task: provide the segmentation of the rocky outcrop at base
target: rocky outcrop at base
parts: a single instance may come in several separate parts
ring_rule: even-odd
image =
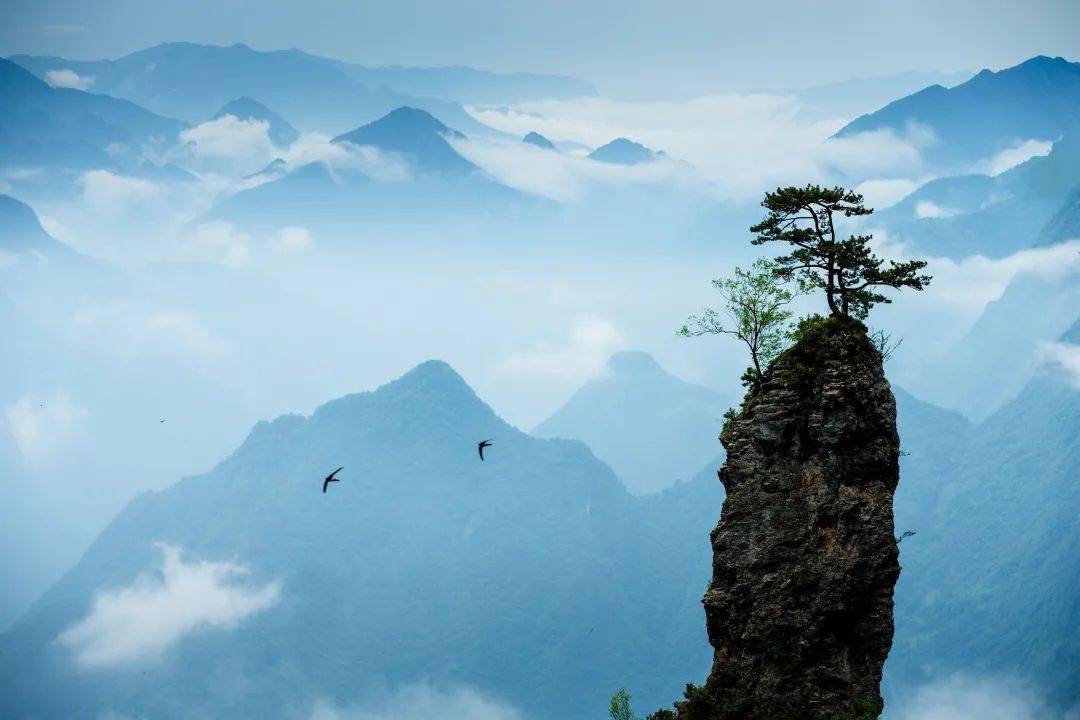
[[[686,720],[827,720],[877,718],[882,709],[879,681],[893,638],[893,589],[900,570],[893,521],[893,494],[898,482],[899,445],[894,397],[883,373],[881,356],[858,321],[831,318],[810,323],[796,344],[773,362],[760,386],[749,393],[740,412],[727,421],[721,435],[728,459],[718,474],[727,491],[719,524],[712,533],[713,578],[703,600],[714,661],[705,686],[688,688],[686,699],[676,703],[676,712],[662,711],[652,717]]]

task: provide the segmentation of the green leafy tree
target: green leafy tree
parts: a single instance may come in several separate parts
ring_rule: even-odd
[[[631,696],[625,688],[622,688],[611,697],[609,712],[611,720],[636,720],[636,716],[633,713],[630,707]]]
[[[761,205],[769,212],[764,220],[750,229],[758,236],[751,242],[758,244],[781,241],[794,247],[790,253],[776,258],[778,275],[785,278],[797,278],[811,287],[823,289],[832,315],[864,319],[874,304],[892,302],[879,291],[885,287],[921,290],[931,282],[931,276],[919,273],[926,265],[925,261],[914,260],[888,263],[874,255],[869,246],[872,235],[850,235],[846,239],[837,236],[836,219],[870,215],[873,211],[863,205],[863,196],[840,187],[826,188],[809,184],[805,188],[789,187],[767,193]]]
[[[694,337],[709,334],[730,334],[741,340],[749,349],[752,363],[743,380],[754,384],[762,380],[763,370],[783,349],[791,337],[789,321],[793,314],[787,308],[799,292],[787,288],[779,267],[776,263],[759,258],[748,271],[736,267],[732,277],[713,280],[713,284],[725,301],[720,311],[709,308],[704,309],[700,315],[691,316],[677,333],[685,337]]]

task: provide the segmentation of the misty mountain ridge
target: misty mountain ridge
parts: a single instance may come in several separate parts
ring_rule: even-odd
[[[979,676],[1020,674],[1039,687],[1049,701],[1059,707],[1074,707],[1080,685],[1080,607],[1076,605],[1075,579],[1080,573],[1080,538],[1075,531],[1076,510],[1080,505],[1080,488],[1074,480],[1080,475],[1080,386],[1075,375],[1053,364],[1043,366],[1016,397],[979,424],[970,425],[951,412],[924,410],[917,423],[909,405],[901,404],[901,439],[908,456],[903,458],[896,505],[896,527],[919,532],[902,546],[903,573],[896,590],[896,637],[887,667],[898,688],[912,686],[956,669]],[[1060,338],[1064,342],[1075,342],[1080,322]]]
[[[231,101],[222,107],[212,116],[211,121],[230,115],[241,121],[252,121],[265,122],[268,127],[268,136],[277,147],[286,147],[294,142],[299,136],[299,132],[294,128],[283,118],[256,100],[245,96]]]
[[[1019,272],[1007,285],[1000,297],[988,303],[974,323],[938,361],[930,363],[920,374],[919,385],[921,392],[942,407],[959,410],[974,420],[981,421],[1017,396],[1036,374],[1043,359],[1044,344],[1055,340],[1067,330],[1076,308],[1080,307],[1080,270],[1074,269],[1053,277],[1037,272]]]
[[[522,138],[522,142],[533,145],[542,149],[549,150],[557,150],[556,146],[548,139],[539,133],[531,131]]]
[[[431,98],[419,98],[384,87],[368,88],[331,63],[298,50],[257,51],[241,43],[223,46],[176,42],[146,48],[114,60],[76,61],[55,57],[13,56],[13,60],[42,78],[50,71],[71,70],[81,77],[93,78],[92,89],[135,102],[156,112],[196,123],[205,120],[228,102],[245,96],[259,99],[301,129],[334,133],[380,117],[401,104],[421,107],[458,126],[477,132],[491,132],[475,120],[457,103]]]
[[[396,684],[431,678],[438,682],[462,679],[525,707],[538,684],[564,689],[544,702],[560,717],[587,719],[604,710],[603,688],[630,681],[643,698],[657,702],[708,660],[694,598],[707,568],[707,544],[702,541],[718,511],[721,491],[710,471],[661,495],[639,499],[629,496],[613,473],[580,442],[531,438],[503,422],[445,362],[429,361],[376,390],[332,400],[305,417],[290,415],[256,425],[238,449],[207,474],[137,498],[110,524],[77,565],[0,640],[0,674],[13,680],[0,705],[4,713],[68,716],[77,708],[104,711],[118,706],[157,717],[180,717],[230,704],[248,714],[280,715],[281,709],[331,695],[346,701],[365,692],[368,676]],[[180,549],[193,560],[235,558],[251,567],[252,583],[278,583],[281,600],[232,629],[195,633],[166,649],[163,661],[132,675],[122,664],[85,673],[57,636],[87,613],[95,590],[126,586],[159,563],[158,541]],[[218,680],[224,671],[259,688],[238,706]],[[325,496],[320,490],[322,476],[341,464],[344,468]],[[481,463],[475,448],[485,437],[494,440]],[[619,661],[641,655],[648,648],[649,664]],[[552,626],[567,641],[551,643]]]
[[[617,138],[594,150],[587,156],[591,159],[601,162],[624,165],[633,165],[651,162],[664,154],[654,151],[641,144],[625,138]]]
[[[0,194],[0,252],[14,259],[13,264],[24,263],[55,262],[67,265],[81,263],[89,263],[89,259],[52,237],[42,226],[37,215],[31,207],[8,195]],[[5,263],[0,261],[0,273],[4,269]]]
[[[380,119],[334,138],[332,142],[374,147],[381,151],[400,155],[406,158],[419,170],[442,172],[450,174],[468,174],[480,169],[456,152],[447,141],[447,137],[464,139],[464,135],[449,128],[430,114],[420,109],[404,106],[394,110]]]
[[[997,175],[971,175],[938,178],[923,185],[899,202],[873,215],[875,222],[923,252],[958,259],[976,254],[992,257],[1002,257],[1033,246],[1052,233],[1059,241],[1069,239],[1068,234],[1053,228],[1067,226],[1069,196],[1080,188],[1080,121],[1054,142],[1047,155],[1036,155]]]
[[[466,137],[419,108],[400,107],[375,121],[332,139],[337,145],[377,149],[380,157],[361,160],[372,166],[370,171],[351,164],[333,164],[318,160],[290,170],[283,164],[272,164],[256,175],[274,179],[226,198],[208,213],[202,220],[223,219],[251,231],[270,232],[281,226],[301,225],[326,237],[344,237],[357,244],[367,237],[381,237],[393,231],[416,241],[439,238],[457,232],[466,237],[475,236],[476,210],[507,212],[521,207],[526,201],[523,194],[499,183],[457,152],[447,140]]]
[[[723,456],[723,449],[715,435],[723,414],[731,404],[730,399],[710,389],[683,381],[669,374],[647,352],[623,351],[613,355],[595,378],[586,382],[555,412],[532,431],[536,436],[569,438],[585,442],[598,457],[609,464],[632,492],[640,494],[660,491],[678,481],[689,479],[708,463],[715,463]]]
[[[129,99],[162,113],[196,123],[230,100],[242,96],[255,97],[299,123],[304,129],[338,132],[361,121],[372,120],[399,105],[420,106],[451,124],[473,132],[492,133],[463,110],[460,103],[503,104],[530,100],[583,98],[597,94],[592,84],[569,76],[528,73],[498,73],[458,66],[425,68],[396,66],[370,67],[309,54],[297,49],[260,51],[239,42],[229,46],[175,42],[156,45],[113,60],[80,61],[56,57],[17,55],[11,59],[42,78],[49,72],[66,70],[76,73],[91,89]]]
[[[570,76],[532,73],[499,73],[462,66],[430,67],[383,66],[372,67],[323,58],[327,62],[341,68],[352,77],[371,87],[388,86],[400,92],[462,103],[495,105],[537,100],[566,100],[597,95],[596,88],[590,83]]]
[[[428,361],[378,389],[329,401],[307,417],[288,415],[257,424],[238,449],[210,472],[136,499],[110,524],[77,565],[0,640],[0,673],[13,679],[0,707],[7,712],[66,718],[76,707],[101,711],[120,706],[157,717],[176,717],[233,704],[217,680],[225,672],[259,691],[244,694],[243,713],[266,715],[322,695],[346,701],[366,691],[356,672],[392,683],[459,680],[529,708],[537,684],[562,687],[558,696],[545,695],[545,713],[575,719],[600,715],[611,687],[626,684],[645,707],[659,705],[708,666],[697,599],[708,570],[708,529],[716,520],[723,494],[712,462],[691,480],[642,499],[629,496],[611,470],[578,441],[534,439],[507,424],[444,362]],[[897,528],[919,531],[902,549],[905,569],[897,594],[897,638],[885,674],[890,703],[934,673],[1014,671],[1017,656],[1055,699],[1068,703],[1076,665],[1068,660],[1079,622],[1068,606],[1075,574],[1075,539],[1065,531],[1076,505],[1074,453],[1064,452],[1080,435],[1077,392],[1052,373],[1037,377],[1018,398],[979,426],[897,391],[904,455],[897,499]],[[95,590],[124,587],[159,563],[158,540],[181,549],[192,561],[234,558],[250,566],[252,583],[279,583],[281,600],[230,629],[212,629],[180,638],[141,674],[128,673],[124,665],[80,671],[70,648],[54,639],[88,613]],[[640,352],[615,355],[612,370],[629,378],[657,377],[655,362]],[[1043,468],[1022,487],[1013,481],[1021,467],[1044,452],[1071,460]],[[320,493],[321,476],[342,464],[341,482]],[[969,605],[970,583],[987,586],[987,602]],[[1043,598],[1007,590],[1037,583]],[[477,441],[494,439],[482,463],[476,455]],[[986,500],[989,486],[1008,499],[1006,506]],[[987,630],[972,635],[968,618]],[[566,642],[550,642],[553,627]],[[1034,565],[1023,558],[1051,557]]]
[[[903,137],[913,124],[933,130],[936,141],[922,151],[927,158],[942,166],[957,169],[988,158],[1018,142],[1026,140],[1055,140],[1080,119],[1080,63],[1070,62],[1060,57],[1037,56],[1015,66],[995,72],[985,69],[966,82],[951,88],[933,85],[893,102],[874,112],[857,118],[839,131],[836,137],[848,137],[864,132],[890,130]]]
[[[0,165],[51,166],[80,168],[115,167],[125,155],[140,158],[143,145],[171,146],[184,126],[181,122],[157,115],[125,100],[69,88],[51,87],[13,62],[0,58]]]

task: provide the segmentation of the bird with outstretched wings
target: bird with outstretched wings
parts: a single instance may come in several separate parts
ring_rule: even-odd
[[[327,491],[327,488],[330,482],[339,482],[340,480],[334,476],[343,469],[343,466],[335,470],[331,473],[324,479],[323,486],[323,491],[324,495]]]
[[[478,443],[478,450],[481,461],[484,461],[484,449],[492,445],[492,442],[489,438],[488,440],[484,440]]]

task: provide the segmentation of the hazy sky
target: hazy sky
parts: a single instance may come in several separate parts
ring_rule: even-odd
[[[85,59],[118,56],[159,42],[184,40],[220,44],[243,42],[260,49],[297,48],[367,64],[468,65],[499,70],[526,70],[568,73],[594,81],[608,94],[689,95],[710,90],[801,87],[848,78],[913,70],[973,70],[1004,67],[1038,53],[1080,59],[1080,3],[1075,0],[910,0],[903,3],[874,0],[808,3],[798,0],[735,3],[710,0],[606,0],[591,2],[568,0],[490,0],[366,2],[343,0],[0,0],[0,53],[56,54]]]

